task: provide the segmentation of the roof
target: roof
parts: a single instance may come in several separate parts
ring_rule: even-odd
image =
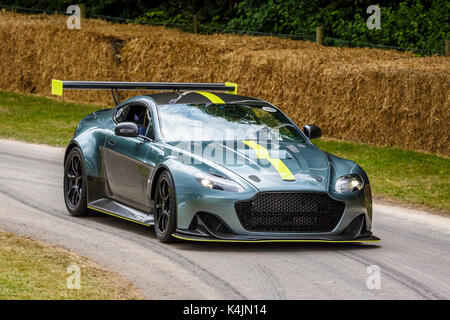
[[[257,102],[266,102],[260,99],[244,96],[234,94],[220,93],[202,92],[198,91],[196,92],[169,92],[157,93],[146,95],[155,101],[157,105],[183,103],[234,103]]]

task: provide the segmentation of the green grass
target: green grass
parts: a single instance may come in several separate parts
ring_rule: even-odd
[[[375,147],[370,145],[330,140],[319,140],[314,142],[317,146],[326,151],[344,158],[350,159],[358,163],[367,173],[371,182],[373,193],[377,196],[423,206],[448,213],[450,212],[450,159],[428,154],[390,147]]]
[[[450,212],[450,159],[428,154],[388,147],[377,147],[369,145],[321,139],[314,142],[326,151],[357,162],[365,169],[370,177],[374,195],[389,199],[423,206],[445,212]],[[66,103],[46,98],[0,91],[0,136],[20,140],[37,143],[42,143],[59,146],[65,146],[72,136],[78,122],[86,115],[102,107],[84,104]]]
[[[30,95],[26,95],[0,91],[0,135],[1,137],[30,142],[60,146],[65,146],[70,140],[79,121],[85,116],[93,112],[102,108],[102,107],[87,104],[67,103],[52,99]]]
[[[0,300],[11,299],[90,299],[139,299],[143,298],[130,283],[121,278],[116,274],[106,271],[92,262],[69,251],[34,240],[7,233],[0,231]],[[79,266],[80,273],[80,289],[67,289],[67,279],[74,273],[67,273],[67,268],[71,265]]]

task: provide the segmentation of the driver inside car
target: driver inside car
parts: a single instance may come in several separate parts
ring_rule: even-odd
[[[138,126],[138,134],[141,135],[145,135],[147,130],[147,126],[143,125],[145,124],[146,119],[144,116],[144,120],[143,122],[137,114],[135,114],[134,117],[134,121]],[[144,124],[143,123],[144,121]]]

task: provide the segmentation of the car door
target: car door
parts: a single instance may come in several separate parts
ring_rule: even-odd
[[[151,210],[150,205],[150,200],[147,194],[149,179],[154,168],[144,162],[149,149],[149,141],[141,137],[126,137],[116,136],[112,130],[107,132],[103,156],[109,192],[109,196],[114,199],[135,208],[148,212]],[[116,124],[122,122],[136,122],[141,132],[142,124],[151,122],[150,112],[147,106],[141,103],[132,103],[118,110],[115,120]],[[146,114],[147,120],[136,119],[136,109],[147,110]],[[144,134],[146,130],[142,130]]]

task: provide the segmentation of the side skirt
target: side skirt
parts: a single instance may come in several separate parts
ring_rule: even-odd
[[[133,222],[143,225],[147,226],[154,225],[154,215],[145,213],[136,209],[129,207],[116,201],[106,198],[102,198],[100,199],[89,203],[87,207],[92,210],[97,211],[116,217]]]

